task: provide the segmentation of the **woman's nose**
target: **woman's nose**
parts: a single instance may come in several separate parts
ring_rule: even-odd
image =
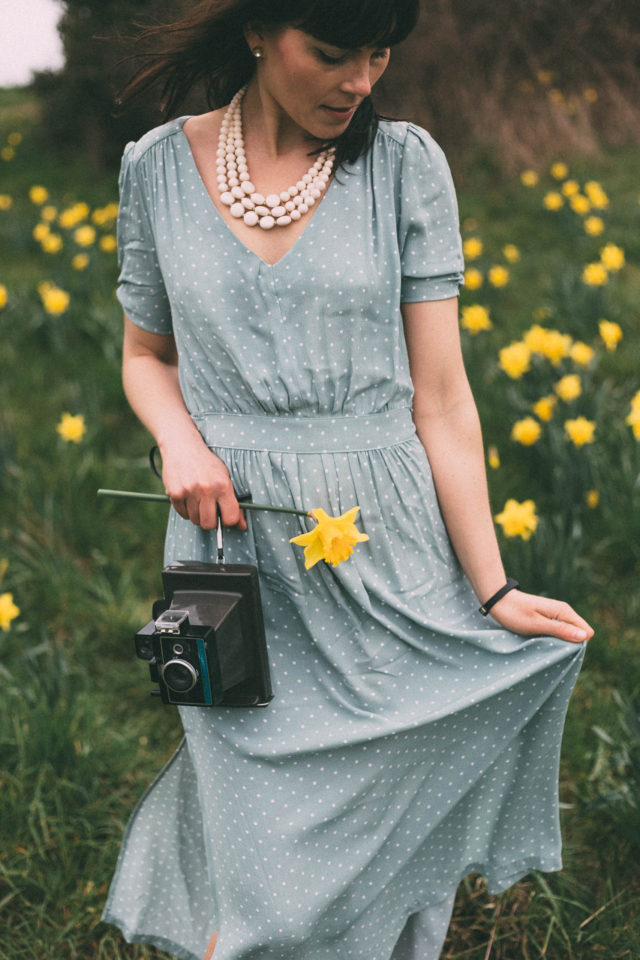
[[[341,89],[345,92],[363,98],[367,96],[371,93],[372,86],[371,79],[371,65],[368,55],[364,61],[357,60],[351,63],[349,72],[341,84]]]

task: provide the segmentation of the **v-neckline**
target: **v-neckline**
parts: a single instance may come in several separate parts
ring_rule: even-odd
[[[201,174],[190,142],[184,130],[185,122],[194,115],[188,115],[178,119],[180,133],[188,154],[189,158],[203,194],[214,213],[228,232],[247,254],[253,257],[266,267],[273,268],[279,265],[292,254],[295,249],[299,246],[317,218],[319,211],[323,206],[336,178],[333,176],[320,200],[316,202],[315,208],[311,211],[304,229],[297,237],[293,243],[278,259],[271,263],[265,260],[242,240],[229,225],[217,207],[207,187]]]

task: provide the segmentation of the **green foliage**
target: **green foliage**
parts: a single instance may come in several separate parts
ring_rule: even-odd
[[[640,446],[628,421],[632,404],[640,403],[637,358],[638,324],[635,264],[628,259],[627,237],[635,245],[635,227],[640,211],[635,195],[630,207],[629,189],[623,178],[610,194],[594,177],[592,169],[559,171],[559,180],[548,174],[530,188],[517,181],[504,188],[499,222],[495,228],[492,209],[481,223],[479,216],[462,216],[469,280],[461,295],[463,342],[469,374],[480,407],[487,443],[499,455],[500,467],[489,470],[492,498],[497,514],[508,498],[535,503],[540,522],[532,538],[523,543],[517,530],[502,537],[508,571],[533,589],[580,603],[586,592],[596,592],[615,570],[621,577],[638,570],[637,538],[628,534],[637,527],[640,503]],[[590,284],[584,268],[588,264],[602,264],[602,257],[610,266],[602,269],[602,284]],[[492,329],[479,329],[468,307],[486,309]],[[501,287],[491,282],[491,267],[508,268],[509,281]],[[519,367],[503,349],[515,343],[526,364]],[[560,195],[562,207],[555,211],[544,208],[549,193]],[[602,574],[604,557],[609,560],[606,578]],[[583,202],[582,214],[570,207]],[[474,290],[473,272],[482,283]],[[604,317],[615,327],[602,328]],[[520,211],[510,218],[507,207]],[[536,404],[545,397],[546,410]]]

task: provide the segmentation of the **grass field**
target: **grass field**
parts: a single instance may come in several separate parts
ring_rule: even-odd
[[[1,843],[0,862],[1,960],[137,960],[161,953],[129,945],[98,920],[126,820],[137,798],[180,740],[177,716],[150,700],[146,666],[134,658],[132,635],[147,618],[158,591],[166,510],[160,505],[97,500],[97,487],[159,490],[147,467],[148,437],[128,409],[121,393],[119,369],[120,310],[113,294],[117,266],[112,248],[115,177],[96,179],[80,158],[49,155],[37,137],[37,108],[23,91],[0,92],[0,494],[0,637],[3,695],[0,699]],[[535,185],[501,180],[485,162],[461,184],[460,208],[469,266],[483,275],[480,287],[468,282],[460,305],[484,309],[465,314],[464,347],[489,446],[491,495],[496,515],[508,500],[533,501],[537,525],[529,538],[501,533],[509,572],[528,586],[554,593],[560,588],[597,627],[568,715],[561,773],[566,868],[561,875],[533,875],[499,898],[489,898],[479,877],[462,884],[445,956],[449,960],[634,959],[640,956],[640,733],[639,564],[640,559],[639,456],[631,404],[640,386],[640,216],[635,152],[607,153],[598,167],[575,159],[559,178],[542,169]],[[573,180],[581,197],[588,182],[600,183],[600,204],[576,213]],[[584,267],[608,262],[597,283],[584,281]],[[571,438],[564,423],[583,417],[589,425]],[[586,220],[598,216],[603,232],[588,234]],[[561,196],[559,210],[545,208],[550,192]],[[502,357],[499,351],[513,343],[525,345]],[[519,372],[515,358],[524,356],[529,369]],[[534,414],[531,407],[543,396],[550,400]],[[514,423],[529,422],[512,440]]]

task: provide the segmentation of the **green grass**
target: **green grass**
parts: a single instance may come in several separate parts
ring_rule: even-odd
[[[30,234],[39,216],[27,193],[32,184],[44,184],[59,209],[81,199],[94,208],[116,197],[115,176],[96,179],[77,157],[64,164],[44,155],[37,134],[37,109],[22,91],[0,94],[0,148],[13,129],[25,134],[13,161],[0,163],[3,192],[13,196],[12,209],[0,212],[0,283],[8,288],[8,303],[0,313],[0,481],[0,559],[8,560],[0,592],[11,592],[21,612],[8,631],[0,631],[0,764],[3,805],[0,880],[3,927],[0,960],[139,960],[159,952],[129,945],[98,920],[126,821],[137,798],[181,739],[177,716],[150,699],[146,665],[134,659],[132,634],[149,617],[150,603],[158,594],[166,509],[158,505],[97,500],[97,487],[159,489],[145,462],[150,440],[122,399],[119,369],[120,309],[113,296],[115,257],[92,248],[88,270],[79,273],[68,265],[76,247],[68,231],[61,254],[44,254]],[[616,151],[603,156],[601,166],[574,161],[572,172],[580,180],[599,178],[611,198],[606,235],[626,250],[628,265],[599,297],[580,286],[579,269],[601,246],[580,233],[574,217],[541,214],[540,203],[546,184],[528,192],[517,180],[504,182],[485,166],[461,185],[460,204],[466,235],[482,236],[484,265],[502,261],[502,245],[515,242],[523,253],[505,289],[463,293],[463,302],[490,305],[494,330],[463,341],[488,440],[499,445],[503,466],[490,477],[496,509],[506,496],[533,497],[551,516],[568,512],[550,493],[548,448],[519,449],[507,438],[511,421],[526,409],[529,390],[546,389],[556,372],[540,367],[535,384],[508,380],[497,366],[497,350],[528,328],[535,308],[551,309],[547,323],[598,344],[593,322],[601,309],[624,328],[624,339],[615,354],[600,349],[584,410],[597,410],[599,442],[581,458],[575,483],[599,480],[603,506],[596,512],[576,514],[579,531],[568,546],[569,587],[598,628],[568,713],[561,774],[566,868],[561,875],[533,875],[499,898],[489,897],[479,878],[469,878],[461,887],[445,957],[449,960],[635,958],[640,940],[637,862],[640,734],[634,720],[640,662],[638,635],[638,446],[624,422],[628,397],[640,387],[637,376],[639,323],[637,273],[640,260],[635,152]],[[550,521],[528,542],[504,542],[511,574],[536,577],[549,589],[558,587],[558,570],[546,563],[558,535]],[[36,286],[43,280],[55,282],[72,295],[68,311],[57,318],[45,313]],[[81,444],[65,443],[55,431],[63,411],[84,414],[88,430]]]

